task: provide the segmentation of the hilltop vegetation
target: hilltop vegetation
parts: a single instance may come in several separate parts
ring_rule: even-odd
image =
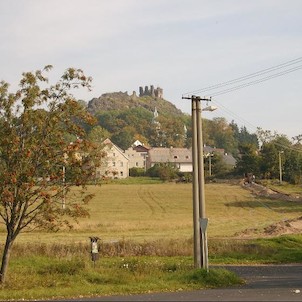
[[[110,136],[112,141],[123,149],[127,149],[132,144],[134,140],[138,139],[145,144],[154,147],[160,146],[165,147],[191,147],[191,117],[175,107],[172,103],[164,99],[150,96],[143,96],[139,97],[135,94],[129,95],[125,92],[115,92],[111,93],[106,93],[97,98],[92,99],[87,106],[88,111],[98,118],[98,134],[100,140]],[[203,119],[204,143],[211,146],[222,149],[235,155],[238,153],[238,144],[245,140],[255,145],[259,144],[256,135],[249,133],[245,127],[239,129],[235,123],[230,124],[223,118],[215,118],[212,120]]]
[[[97,98],[93,98],[88,104],[88,109],[91,113],[95,114],[101,111],[107,111],[114,110],[121,111],[129,109],[135,109],[139,107],[143,108],[150,112],[154,111],[155,107],[164,115],[182,116],[183,114],[181,110],[177,109],[175,105],[163,99],[149,96],[145,96],[139,97],[134,94],[129,96],[127,92],[114,92],[112,93],[106,93]]]
[[[86,129],[90,139],[100,143],[107,138],[124,150],[130,147],[135,140],[139,140],[148,147],[185,147],[190,148],[192,140],[191,116],[182,112],[171,103],[165,99],[147,95],[139,97],[134,93],[130,96],[125,92],[105,93],[98,98],[94,98],[88,103],[87,110],[97,118],[97,125]],[[253,173],[257,178],[272,179],[280,178],[280,161],[283,174],[283,179],[294,184],[300,184],[302,180],[302,134],[290,140],[285,136],[258,128],[257,133],[250,133],[245,126],[239,127],[233,120],[230,124],[224,117],[216,117],[211,120],[203,119],[203,141],[205,145],[222,149],[226,152],[232,154],[237,160],[237,167],[232,173],[241,176],[246,173]],[[216,154],[212,159],[212,170],[214,176],[224,176],[229,172],[223,164],[220,157]]]

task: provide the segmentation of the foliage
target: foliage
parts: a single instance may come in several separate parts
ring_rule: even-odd
[[[145,176],[146,172],[145,173],[145,169],[141,168],[134,167],[130,169],[129,170],[129,176],[132,177],[138,177]]]
[[[234,134],[232,127],[228,124],[225,118],[220,118],[221,117],[213,118],[213,119],[214,120],[206,122],[209,124],[205,127],[204,134],[205,132],[205,137],[204,142],[209,145],[225,149],[225,151],[229,153],[236,154],[237,146],[235,139]],[[209,143],[207,143],[207,137],[211,139],[213,141]]]
[[[81,296],[93,298],[97,296],[122,295],[141,293],[176,291],[180,289],[187,290],[211,288],[241,284],[242,280],[233,273],[223,268],[212,268],[208,273],[202,270],[192,270],[192,257],[121,257],[101,258],[94,267],[87,254],[80,257],[72,257],[68,259],[60,259],[56,254],[52,257],[38,256],[23,256],[12,263],[12,270],[9,277],[11,281],[2,288],[0,295],[0,300],[9,299],[24,300],[33,299],[52,299],[73,298]]]
[[[281,159],[284,163],[284,179],[293,184],[301,184],[302,182],[302,147],[301,145],[299,146],[295,146],[299,148],[300,152],[299,152],[295,150],[290,150],[285,152]]]
[[[193,176],[191,172],[178,172],[178,178],[177,182],[190,183],[192,182]]]
[[[259,158],[257,150],[254,145],[250,144],[241,144],[243,145],[239,145],[239,154],[240,154],[236,167],[236,171],[239,175],[243,175],[247,173],[251,173],[257,175],[259,175],[259,168],[260,158]]]
[[[302,263],[302,235],[284,235],[279,237],[269,238],[248,239],[244,240],[241,239],[237,240],[216,240],[211,244],[213,249],[209,249],[212,253],[212,261],[216,263],[268,263],[272,264],[285,263]]]
[[[89,140],[100,145],[103,143],[106,138],[110,138],[111,135],[110,134],[107,130],[98,125],[98,126],[93,127],[90,131],[88,135]]]
[[[42,228],[49,230],[57,230],[64,225],[71,226],[68,217],[74,218],[87,216],[87,211],[83,206],[92,196],[83,190],[78,190],[76,196],[65,201],[65,195],[73,184],[81,186],[85,189],[85,185],[92,175],[98,162],[98,151],[85,137],[85,131],[81,125],[85,123],[92,123],[95,119],[70,95],[69,90],[79,87],[90,87],[91,78],[85,76],[82,70],[70,68],[64,73],[59,82],[46,88],[46,84],[48,80],[43,73],[50,70],[52,66],[46,66],[44,71],[28,72],[23,74],[20,84],[20,89],[14,93],[9,93],[7,83],[1,82],[0,91],[0,216],[6,226],[7,236],[3,254],[0,281],[4,282],[9,256],[9,252],[14,241],[21,231]],[[71,143],[66,139],[67,136],[79,138]]]
[[[222,178],[226,176],[231,172],[232,168],[228,167],[226,163],[224,161],[221,154],[217,153],[215,153],[212,158],[211,162],[212,166],[212,175],[214,175],[216,177],[222,177]],[[205,169],[208,164],[208,162],[205,166]]]
[[[147,170],[147,175],[153,177],[159,177],[161,180],[166,181],[170,181],[177,178],[179,170],[171,163],[162,163],[160,164],[156,164],[152,167]]]
[[[111,139],[113,143],[119,147],[124,150],[128,148],[132,145],[134,136],[135,134],[135,129],[131,126],[127,126],[117,133],[112,135]]]
[[[258,139],[257,134],[250,134],[245,126],[243,126],[239,129],[238,125],[233,121],[232,121],[230,125],[230,126],[233,130],[235,140],[237,141],[238,145],[251,145],[256,149],[260,148],[259,147],[259,143]]]
[[[16,245],[17,254],[12,258],[11,269],[8,276],[9,282],[1,288],[0,300],[14,299],[18,300],[25,299],[37,299],[72,298],[81,296],[90,297],[101,295],[129,294],[162,291],[190,290],[197,289],[224,287],[242,283],[241,279],[233,273],[224,268],[210,267],[209,273],[203,270],[193,268],[193,260],[191,255],[183,254],[181,249],[173,254],[175,242],[162,240],[155,242],[133,243],[135,242],[103,243],[101,247],[101,256],[94,268],[86,245],[55,245],[47,244],[47,248],[41,249],[41,246],[31,245]],[[237,264],[302,263],[302,235],[287,235],[274,238],[252,239],[209,239],[209,262],[216,265]],[[188,244],[192,250],[192,242],[179,240],[178,245],[184,249]],[[148,255],[149,250],[163,252],[161,256]],[[141,255],[135,257],[133,251],[142,251]],[[115,250],[115,255],[109,252]]]
[[[191,116],[180,112],[168,101],[147,96],[142,97],[130,96],[126,93],[118,93],[106,94],[97,99],[93,99],[88,105],[88,110],[94,113],[98,120],[98,125],[107,131],[113,142],[123,149],[127,149],[137,139],[152,147],[185,147],[190,148],[192,144]],[[279,178],[279,152],[283,151],[282,156],[282,168],[284,180],[294,183],[301,183],[302,179],[301,148],[301,135],[294,137],[292,143],[284,136],[271,131],[258,128],[256,133],[250,133],[244,125],[240,127],[233,121],[229,124],[226,119],[221,117],[217,117],[212,120],[203,119],[203,141],[205,145],[222,149],[226,152],[233,155],[238,161],[235,173],[241,176],[249,170],[259,178]],[[229,172],[217,156],[212,171],[214,177],[224,177]],[[153,114],[156,107],[159,115],[155,119]]]

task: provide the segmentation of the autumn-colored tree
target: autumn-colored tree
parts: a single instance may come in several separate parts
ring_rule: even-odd
[[[50,85],[44,74],[50,70],[52,66],[46,66],[43,71],[30,72],[24,73],[20,83],[20,88],[14,93],[9,93],[9,84],[2,81],[0,86],[0,217],[6,227],[6,235],[0,272],[0,282],[4,283],[8,266],[10,251],[17,236],[24,230],[30,231],[39,228],[51,230],[56,230],[65,225],[71,227],[71,221],[68,217],[76,218],[88,215],[85,205],[92,196],[85,191],[85,186],[96,168],[92,163],[98,164],[98,152],[90,142],[85,139],[85,134],[82,124],[93,122],[93,118],[74,98],[70,93],[72,89],[80,87],[90,88],[91,78],[85,76],[81,70],[69,68],[55,85]],[[72,185],[81,186],[82,190],[70,190]],[[78,138],[71,143],[66,140],[66,136]],[[68,175],[68,182],[66,180],[65,170]]]

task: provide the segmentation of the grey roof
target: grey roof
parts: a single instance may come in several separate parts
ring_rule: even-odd
[[[226,164],[231,166],[235,166],[236,164],[236,159],[230,154],[224,154],[223,157],[223,159]]]
[[[178,163],[192,163],[192,151],[188,149],[184,148],[153,148],[148,151],[149,161],[154,163],[165,163],[169,162]]]

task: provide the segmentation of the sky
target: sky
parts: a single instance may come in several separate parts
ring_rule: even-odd
[[[291,137],[302,134],[302,69],[257,84],[216,96],[213,91],[201,91],[202,88],[222,83],[282,64],[302,57],[302,0],[119,0],[20,0],[16,1],[0,0],[0,79],[10,83],[11,92],[16,91],[23,72],[34,71],[50,64],[54,67],[48,76],[52,82],[58,80],[65,70],[70,67],[79,68],[94,79],[92,92],[85,90],[74,92],[75,96],[88,102],[93,98],[108,92],[127,91],[130,95],[134,90],[138,94],[139,86],[153,86],[163,88],[164,98],[186,113],[191,113],[191,101],[181,97],[192,94],[207,98],[213,95],[211,104],[219,108],[213,112],[203,112],[204,118],[224,117],[228,122],[235,121],[239,127],[244,126],[253,134],[258,127]],[[302,66],[297,62],[294,66]]]

